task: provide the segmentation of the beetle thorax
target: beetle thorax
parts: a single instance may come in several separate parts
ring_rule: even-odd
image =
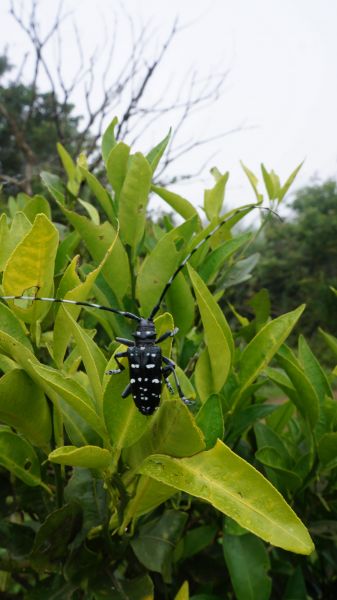
[[[141,319],[141,320],[136,330],[133,334],[137,346],[137,342],[141,342],[143,344],[148,344],[152,345],[155,341],[156,337],[156,332],[154,324],[152,320],[146,319]]]

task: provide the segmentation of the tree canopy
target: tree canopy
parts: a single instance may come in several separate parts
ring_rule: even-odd
[[[307,186],[297,191],[291,205],[292,215],[283,223],[273,222],[272,227],[266,227],[264,237],[258,244],[260,259],[251,286],[258,290],[262,286],[269,290],[273,312],[279,315],[303,302],[308,305],[300,325],[307,335],[312,336],[318,327],[326,328],[333,333],[337,333],[336,298],[329,288],[337,286],[337,182],[329,179],[328,181]]]

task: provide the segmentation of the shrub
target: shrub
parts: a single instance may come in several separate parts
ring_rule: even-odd
[[[181,271],[165,297],[166,309],[155,320],[158,335],[179,326],[173,347],[171,336],[162,343],[163,353],[174,358],[184,394],[195,401],[191,409],[164,387],[160,407],[151,418],[140,414],[131,397],[120,398],[128,380],[127,370],[113,377],[105,372],[116,367],[114,354],[121,349],[116,337],[131,338],[133,329],[128,319],[87,307],[20,301],[0,305],[0,422],[1,503],[3,518],[0,533],[2,590],[9,595],[27,598],[141,598],[211,599],[220,598],[270,598],[273,583],[276,596],[305,598],[306,590],[326,589],[326,569],[334,570],[330,563],[321,570],[316,553],[307,563],[290,553],[309,554],[314,550],[308,531],[290,506],[322,537],[326,553],[332,550],[327,508],[334,485],[336,410],[330,383],[304,339],[300,337],[298,356],[284,344],[305,307],[270,320],[265,292],[255,298],[255,318],[249,323],[233,310],[240,326],[235,338],[217,302],[223,294],[221,272],[231,273],[233,285],[242,277],[253,232],[233,236],[232,227],[257,205],[249,204],[241,212],[229,211],[227,223],[194,254],[185,270]],[[3,214],[0,220],[2,295],[33,295],[85,301],[91,298],[107,306],[148,315],[180,262],[219,222],[228,175],[214,170],[215,185],[205,192],[204,209],[210,225],[203,227],[196,209],[183,197],[151,183],[168,138],[144,156],[114,139],[114,122],[104,134],[102,151],[111,188],[105,189],[89,170],[82,155],[76,165],[62,146],[58,150],[68,178],[66,185],[54,175],[44,172],[41,178],[69,225],[53,224],[48,199],[23,195],[9,201],[9,215]],[[167,216],[160,225],[145,221],[149,193],[160,195],[183,220],[178,226]],[[282,403],[269,398],[276,385],[282,392]],[[292,176],[278,194],[284,195]]]

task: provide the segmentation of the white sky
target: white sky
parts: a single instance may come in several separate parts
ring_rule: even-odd
[[[216,152],[209,166],[216,164],[221,171],[229,170],[231,174],[227,195],[230,206],[252,200],[249,186],[239,166],[240,158],[256,173],[261,162],[278,172],[283,180],[305,158],[305,162],[296,186],[308,183],[313,176],[321,178],[335,177],[337,164],[337,0],[124,0],[123,5],[136,21],[146,22],[150,19],[155,32],[154,44],[160,44],[176,15],[184,22],[194,22],[180,34],[165,60],[158,82],[167,85],[168,76],[173,84],[181,82],[190,67],[197,67],[201,75],[207,75],[210,70],[230,69],[225,94],[214,108],[198,115],[198,121],[191,122],[191,134],[224,131],[245,123],[246,130],[223,139],[204,149],[205,158]],[[111,0],[65,0],[64,7],[72,10],[84,44],[89,52],[103,36],[103,21],[108,28],[113,14],[122,3]],[[8,0],[0,0],[0,34],[1,46],[9,45],[11,59],[18,62],[25,48],[23,36],[7,13]],[[178,186],[175,190],[190,198],[196,205],[201,205],[203,186],[212,184],[206,168],[202,181]],[[137,149],[147,151],[151,142],[155,143],[167,133],[166,129],[149,132]],[[47,21],[56,4],[53,0],[41,0],[41,18]],[[74,53],[71,35],[62,41],[67,55],[65,64],[68,68]],[[180,166],[192,172],[195,167],[195,157],[191,155],[183,158]],[[127,35],[119,31],[118,52],[127,52]],[[24,0],[24,4],[30,6],[30,0]]]

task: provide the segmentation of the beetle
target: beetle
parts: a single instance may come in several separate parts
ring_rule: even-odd
[[[126,351],[116,353],[114,357],[119,368],[105,372],[112,375],[121,373],[125,368],[119,359],[127,357],[129,368],[129,381],[121,396],[125,398],[131,394],[138,409],[142,414],[147,416],[152,415],[159,405],[163,378],[171,394],[175,393],[168,379],[169,374],[173,375],[179,397],[186,405],[192,402],[185,397],[180,385],[175,369],[175,364],[170,358],[163,356],[159,344],[169,337],[174,337],[178,330],[177,328],[166,332],[157,338],[154,319],[168,290],[176,277],[197,250],[225,224],[238,214],[247,210],[247,208],[242,208],[235,211],[228,217],[221,220],[187,255],[174,272],[164,287],[158,301],[147,318],[141,317],[130,312],[116,309],[89,302],[54,298],[23,296],[0,296],[1,300],[24,300],[50,302],[82,306],[107,311],[137,321],[137,326],[133,336],[134,340],[116,337],[116,340],[127,347]],[[258,206],[251,207],[267,210],[275,214],[280,218],[272,209]]]

